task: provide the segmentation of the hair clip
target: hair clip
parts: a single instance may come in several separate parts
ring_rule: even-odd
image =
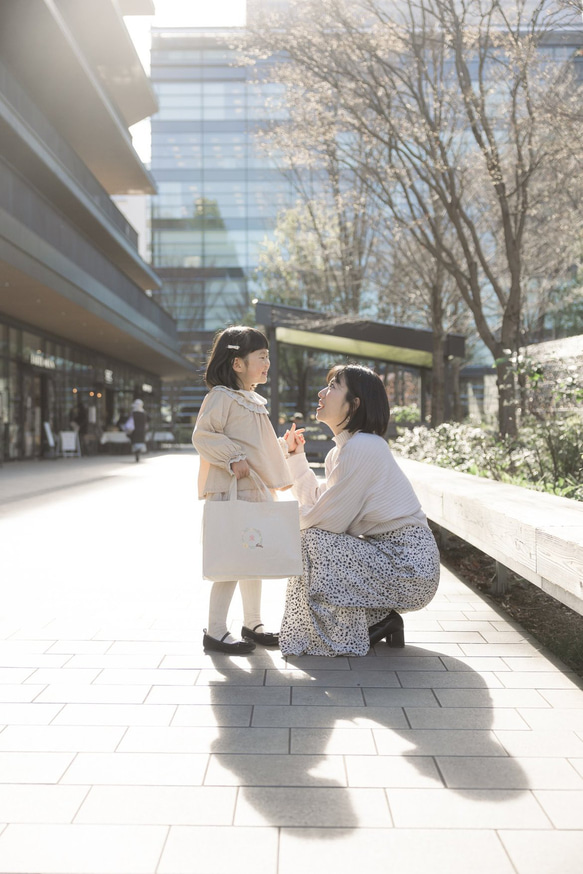
[[[239,350],[241,346],[237,345],[227,345],[227,349],[235,350]]]

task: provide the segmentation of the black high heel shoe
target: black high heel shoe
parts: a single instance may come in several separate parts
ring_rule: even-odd
[[[384,638],[390,648],[403,648],[405,645],[403,620],[400,614],[392,610],[387,617],[369,628],[369,635],[370,645],[373,646]]]

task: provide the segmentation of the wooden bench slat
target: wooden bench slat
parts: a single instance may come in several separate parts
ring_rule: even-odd
[[[505,483],[501,483],[396,456],[399,464],[411,482],[425,512],[429,519],[487,554],[583,615],[583,503]]]

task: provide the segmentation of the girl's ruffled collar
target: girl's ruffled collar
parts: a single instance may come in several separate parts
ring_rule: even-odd
[[[235,390],[223,385],[213,387],[213,391],[221,391],[227,394],[240,405],[252,412],[263,414],[267,414],[267,400],[262,396],[256,392],[243,390]]]

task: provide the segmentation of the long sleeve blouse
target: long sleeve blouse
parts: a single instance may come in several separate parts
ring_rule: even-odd
[[[406,525],[422,525],[428,528],[426,517],[409,481],[399,467],[386,441],[377,435],[359,432],[353,434],[343,431],[333,439],[336,445],[328,454],[325,461],[326,481],[320,482],[309,467],[304,453],[288,456],[288,466],[293,478],[293,492],[300,505],[300,527],[304,529],[314,527],[337,533],[348,533],[354,536],[375,535],[395,530]]]
[[[292,480],[285,460],[285,456],[268,416],[265,398],[253,391],[235,390],[222,386],[216,386],[209,391],[202,403],[191,440],[201,457],[198,488],[200,499],[217,493],[228,492],[232,476],[230,465],[235,461],[246,459],[250,467],[261,479],[269,489],[285,489],[290,487]],[[251,477],[243,477],[238,484],[238,491],[250,491],[258,489]]]

